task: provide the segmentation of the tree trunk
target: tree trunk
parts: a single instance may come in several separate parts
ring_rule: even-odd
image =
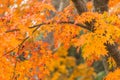
[[[112,56],[116,62],[118,68],[119,66],[120,68],[120,52],[118,50],[118,46],[116,42],[114,45],[109,44],[105,44],[106,47],[108,51],[109,56]],[[93,0],[94,11],[96,12],[103,13],[106,11],[108,11],[108,4],[109,0]]]
[[[108,53],[110,57],[111,55],[114,59],[117,65],[117,67],[120,67],[120,50],[119,52],[118,47],[117,43],[116,43],[112,45],[108,44],[104,44],[107,46],[107,50],[110,52]]]
[[[108,49],[108,54],[113,57],[116,62],[118,68],[119,66],[120,68],[120,51],[119,53],[117,44],[112,45],[110,44],[105,44],[107,51]],[[108,4],[109,0],[93,0],[94,11],[97,12],[102,13],[106,11],[108,11]],[[87,9],[84,1],[82,0],[72,0],[79,14],[80,14],[87,11]],[[86,28],[87,30],[87,27]],[[89,30],[89,27],[88,28]]]
[[[77,10],[78,14],[82,14],[82,13],[87,11],[87,9],[86,4],[84,0],[72,0]]]
[[[93,4],[94,8],[93,11],[97,12],[102,13],[105,11],[108,11],[108,4],[109,0],[93,0]]]
[[[55,8],[57,11],[61,11],[66,7],[69,5],[69,0],[52,0],[52,4]]]

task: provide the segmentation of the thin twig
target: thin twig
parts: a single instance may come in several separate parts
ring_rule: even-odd
[[[5,56],[16,49],[17,47],[7,52],[1,56],[0,55],[0,59],[4,56]]]
[[[23,44],[26,40],[30,38],[30,36],[26,37],[18,46],[20,46],[18,48],[18,52],[17,52],[18,54]]]
[[[28,28],[33,28],[44,25],[46,23],[39,23],[41,24],[34,25]]]
[[[13,30],[8,30],[4,32],[7,33],[16,31],[20,31],[20,29],[11,29]]]
[[[16,74],[16,70],[17,62],[18,62],[16,57],[16,60],[14,68],[13,75],[11,80],[13,80],[14,79]],[[20,44],[18,48],[17,54],[18,52],[19,54],[20,49],[25,41],[30,38],[29,37],[29,36],[25,38]]]
[[[19,51],[22,45],[29,37],[29,36],[25,38],[18,46],[11,50],[7,52],[1,56],[0,57],[0,58],[8,54],[13,51],[17,48],[18,48],[18,52]]]
[[[13,68],[14,70],[13,71],[13,75],[11,79],[12,80],[14,80],[16,73],[16,71],[17,61],[17,59]]]

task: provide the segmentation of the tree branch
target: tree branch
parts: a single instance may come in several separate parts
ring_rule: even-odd
[[[20,31],[20,29],[11,29],[13,30],[8,30],[4,32],[7,33],[16,31]]]
[[[93,27],[85,25],[86,24],[79,23],[75,23],[75,21],[71,21],[67,22],[65,21],[61,21],[59,22],[52,22],[54,25],[54,23],[61,24],[72,24],[80,27],[86,29],[90,31],[93,31]],[[30,28],[34,28],[36,29],[32,31],[35,32],[36,30],[37,29],[42,26],[44,25],[48,25],[52,23],[50,22],[48,23],[42,23],[32,26],[28,27]]]

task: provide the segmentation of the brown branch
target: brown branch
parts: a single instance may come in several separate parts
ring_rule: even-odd
[[[18,52],[17,52],[18,54],[23,44],[26,40],[30,38],[30,36],[26,37],[18,46]]]
[[[16,71],[17,61],[17,59],[13,68],[14,70],[13,69],[13,74],[11,78],[11,80],[17,80],[17,77],[14,75],[16,75]]]
[[[13,79],[17,80],[16,73],[16,69],[17,63],[18,61],[16,57],[16,60],[13,70],[14,68],[13,73],[11,80],[15,80]],[[29,36],[27,37],[18,45],[18,50],[17,52],[18,54],[23,44],[26,40],[30,38]]]
[[[10,53],[14,51],[17,47],[7,52],[1,56],[0,55],[0,59],[4,56],[5,56]]]
[[[29,28],[33,28],[44,25],[46,23],[39,23],[41,24],[34,25],[29,27]]]
[[[11,29],[13,30],[8,30],[4,32],[7,33],[16,31],[20,31],[20,29]]]
[[[17,48],[18,48],[18,53],[23,44],[28,38],[29,40],[29,36],[25,38],[18,46],[11,50],[7,52],[1,56],[0,57],[0,58],[7,55],[8,54],[12,52]]]
[[[95,30],[94,29],[93,27],[85,25],[86,24],[79,23],[75,23],[75,21],[67,21],[69,22],[63,21],[59,21],[61,22],[52,22],[53,25],[54,23],[61,24],[70,24],[75,25],[88,30],[91,31]],[[45,25],[47,25],[52,24],[50,22],[48,23],[42,23],[29,27],[30,28],[35,28],[35,30],[33,30],[33,33],[42,26]]]

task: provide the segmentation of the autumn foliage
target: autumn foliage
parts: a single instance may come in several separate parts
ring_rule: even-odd
[[[0,80],[95,80],[97,74],[92,66],[93,62],[99,61],[103,59],[103,57],[107,57],[107,61],[109,69],[114,68],[113,72],[109,72],[104,79],[107,80],[120,80],[120,71],[119,66],[117,66],[116,62],[113,57],[108,54],[109,52],[106,46],[108,44],[113,45],[117,43],[118,45],[118,50],[120,50],[119,46],[120,44],[120,9],[119,0],[110,0],[109,2],[110,12],[105,12],[101,14],[91,11],[92,7],[92,2],[89,2],[87,5],[89,12],[85,12],[80,15],[75,11],[75,8],[71,0],[69,5],[62,11],[56,11],[56,10],[51,3],[51,0],[0,0]],[[78,59],[73,56],[69,55],[68,51],[71,47],[71,46],[75,48],[75,51],[73,55],[78,54],[76,55],[82,56],[83,61],[78,63]],[[53,12],[56,15],[52,15]],[[50,39],[47,38],[50,36]]]

